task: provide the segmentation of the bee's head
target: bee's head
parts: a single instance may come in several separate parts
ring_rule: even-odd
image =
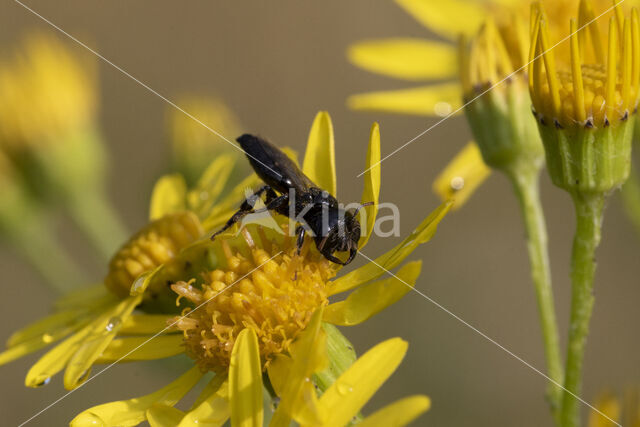
[[[358,249],[358,244],[361,234],[361,227],[358,218],[358,212],[361,206],[354,210],[340,211],[339,219],[330,226],[326,235],[316,239],[318,250],[330,260],[334,252],[349,252],[349,258],[344,262],[339,263],[345,265],[349,264],[354,258]]]

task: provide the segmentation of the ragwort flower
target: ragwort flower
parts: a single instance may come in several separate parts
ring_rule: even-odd
[[[291,345],[288,354],[279,354],[268,367],[266,377],[270,382],[274,399],[277,403],[273,412],[263,409],[263,372],[260,351],[261,342],[254,329],[248,326],[238,334],[231,356],[228,375],[214,375],[188,410],[184,411],[172,407],[201,380],[203,372],[193,368],[159,391],[142,397],[99,405],[80,414],[72,421],[71,426],[94,425],[134,425],[146,419],[153,426],[178,425],[222,425],[230,418],[232,426],[260,426],[267,424],[273,427],[289,426],[292,420],[303,426],[335,426],[348,425],[364,405],[399,365],[407,349],[407,343],[398,338],[387,340],[375,346],[340,372],[334,383],[325,390],[318,391],[314,385],[314,376],[325,370],[330,363],[327,332],[321,323],[322,307],[311,318],[306,328]],[[425,396],[418,395],[402,399],[383,408],[361,420],[359,424],[366,426],[388,425],[401,426],[409,423],[430,407],[430,400]]]
[[[637,388],[632,388],[625,392],[622,399],[620,399],[610,392],[603,393],[595,401],[594,406],[600,413],[593,411],[590,412],[588,420],[588,427],[613,427],[615,424],[611,420],[615,421],[618,425],[622,425],[630,427],[640,427],[640,395]],[[601,413],[604,413],[609,419],[603,417]]]
[[[150,223],[133,236],[112,258],[106,278],[101,285],[67,294],[55,302],[53,314],[13,334],[7,342],[8,349],[0,354],[0,364],[4,364],[61,340],[32,366],[25,380],[26,386],[35,387],[48,383],[53,375],[65,369],[64,386],[72,390],[86,379],[93,364],[115,361],[146,340],[148,335],[164,332],[158,338],[131,357],[144,358],[147,353],[169,356],[177,352],[176,347],[168,344],[172,342],[178,345],[181,341],[180,335],[165,330],[167,317],[179,312],[180,308],[175,305],[175,294],[166,286],[152,286],[145,292],[130,293],[131,285],[155,277],[154,272],[165,263],[173,259],[184,249],[198,240],[207,237],[207,233],[225,220],[242,197],[246,186],[255,184],[258,180],[253,176],[242,182],[223,199],[218,198],[233,168],[233,161],[228,157],[222,156],[212,162],[196,187],[188,191],[181,177],[175,175],[162,178],[155,186],[150,209]],[[172,271],[176,279],[195,273],[185,265]],[[169,281],[167,274],[161,277]]]
[[[94,63],[76,55],[55,38],[39,34],[26,37],[21,50],[12,60],[3,62],[0,72],[0,145],[23,175],[31,190],[42,201],[59,206],[67,210],[89,238],[94,246],[107,258],[126,237],[124,229],[106,197],[105,184],[107,157],[96,117],[98,108],[97,81]]]
[[[539,4],[534,10],[530,58],[534,59],[529,66],[530,92],[539,129],[544,145],[549,173],[554,184],[564,189],[572,196],[576,213],[576,230],[573,247],[571,271],[572,283],[572,297],[569,334],[561,415],[561,425],[571,426],[579,425],[579,407],[575,396],[580,393],[585,345],[594,301],[593,284],[595,269],[595,252],[600,240],[605,198],[624,183],[629,174],[631,159],[631,143],[640,82],[640,26],[637,10],[633,8],[630,16],[626,17],[618,3],[611,13],[606,42],[601,38],[598,22],[589,19],[594,9],[588,0],[580,2],[579,19],[570,20],[569,55],[558,56],[551,48],[551,38],[547,16]]]
[[[275,216],[271,227],[252,223],[243,225],[235,232],[230,231],[217,236],[215,240],[203,239],[187,247],[171,260],[136,281],[131,288],[132,293],[148,294],[151,289],[166,288],[168,283],[178,296],[177,302],[190,301],[181,316],[169,320],[169,325],[182,332],[183,342],[169,343],[174,349],[163,348],[168,353],[186,352],[195,362],[199,371],[212,371],[216,373],[218,387],[229,378],[229,394],[233,393],[233,381],[240,381],[247,386],[263,371],[267,371],[278,357],[290,354],[293,344],[310,323],[314,312],[321,310],[320,320],[328,324],[348,326],[361,323],[401,298],[415,283],[421,268],[420,262],[410,262],[399,268],[396,278],[378,280],[387,270],[397,268],[417,246],[431,239],[439,222],[451,206],[446,202],[433,212],[402,242],[370,263],[336,278],[341,267],[325,259],[308,238],[298,256],[294,237],[286,233],[289,218]],[[330,118],[326,113],[319,113],[312,126],[302,171],[317,184],[334,194],[336,189],[333,133]],[[146,411],[164,392],[137,400],[89,409],[75,419],[76,426],[100,420],[106,425],[124,424],[131,425],[146,419],[153,423],[154,415]],[[368,210],[359,247],[364,247],[374,227],[380,184],[380,142],[378,126],[374,125],[371,132],[367,160],[363,201],[376,201]],[[333,369],[315,382],[321,390],[330,386],[341,371]],[[252,350],[250,369],[234,370],[234,360],[247,358],[245,345]],[[238,402],[224,392],[223,397],[229,400],[232,415],[236,404],[242,407],[249,405],[243,396]],[[136,410],[127,415],[129,405],[140,401],[147,402],[144,410]],[[330,303],[328,297],[353,290],[344,300]],[[197,375],[188,372],[184,378],[187,389],[192,387]],[[174,272],[187,267],[194,272],[176,280]],[[164,354],[153,355],[144,350],[145,358],[164,358]],[[174,214],[169,202],[165,215]],[[257,337],[257,344],[252,339],[241,340],[248,335]],[[135,352],[122,360],[139,358]],[[258,407],[257,398],[248,400]],[[164,402],[173,406],[175,400]],[[277,384],[280,378],[270,378]],[[176,413],[164,407],[165,412]]]
[[[167,113],[168,132],[170,136],[172,169],[184,177],[188,185],[194,185],[208,165],[210,159],[222,154],[228,154],[242,158],[242,152],[233,147],[231,143],[222,139],[226,135],[241,135],[242,126],[238,118],[228,106],[220,98],[207,98],[195,96],[183,96],[177,102],[189,115],[172,107]],[[246,176],[249,171],[248,164],[245,168],[246,162],[239,162],[234,171],[234,176]],[[195,121],[191,116],[196,117],[198,121]]]
[[[239,332],[247,327],[254,328],[261,339],[260,351],[265,368],[275,355],[286,351],[317,308],[327,305],[329,296],[357,288],[344,300],[327,306],[322,320],[338,325],[352,325],[364,321],[404,295],[410,288],[396,280],[376,280],[388,269],[396,268],[418,245],[429,241],[451,204],[445,203],[427,218],[399,245],[375,260],[378,265],[368,264],[336,279],[337,267],[320,256],[314,245],[307,242],[300,256],[295,253],[293,238],[257,224],[250,224],[236,234],[226,233],[211,241],[208,236],[225,222],[237,208],[246,188],[258,184],[255,175],[241,183],[222,200],[217,200],[232,169],[230,157],[219,157],[206,171],[195,189],[187,192],[184,180],[175,175],[165,177],[156,184],[150,208],[151,223],[133,236],[113,258],[103,286],[64,297],[57,304],[56,313],[13,335],[8,342],[10,348],[0,355],[0,362],[5,363],[63,338],[68,337],[47,353],[31,368],[26,380],[28,386],[45,384],[51,376],[65,368],[65,387],[72,389],[85,380],[93,363],[162,358],[186,351],[202,369],[223,370],[229,366],[230,355]],[[310,133],[303,171],[319,185],[335,194],[336,189],[333,133],[329,114],[319,113]],[[368,213],[359,247],[363,248],[374,226],[380,185],[380,151],[378,126],[373,125],[366,166],[376,165],[365,176],[363,201],[375,201],[374,205],[365,208]],[[414,284],[421,266],[414,262],[403,266],[397,274],[408,283]],[[192,307],[204,300],[206,304],[197,310],[188,308],[173,329],[166,329],[167,319],[187,306]],[[219,298],[209,299],[218,292]]]

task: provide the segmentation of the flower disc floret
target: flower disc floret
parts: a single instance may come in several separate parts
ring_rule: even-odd
[[[197,216],[191,212],[180,212],[167,215],[150,223],[137,233],[115,254],[109,265],[109,271],[104,282],[106,287],[112,292],[121,297],[128,296],[133,282],[142,274],[155,268],[173,259],[179,251],[197,240],[203,235],[204,231]],[[160,282],[155,282],[145,294],[145,298],[152,298],[160,292],[165,290]]]
[[[228,367],[235,340],[243,328],[252,328],[259,338],[261,362],[265,368],[275,355],[287,351],[291,343],[306,326],[317,308],[328,304],[327,282],[336,274],[337,269],[307,242],[298,256],[294,237],[284,236],[268,236],[263,228],[255,226],[244,228],[240,236],[221,236],[220,244],[225,258],[217,269],[204,273],[202,286],[195,287],[193,281],[176,283],[171,287],[176,293],[192,302],[198,309],[185,309],[185,316],[177,320],[176,327],[183,331],[187,355],[196,360],[202,370],[217,370]]]

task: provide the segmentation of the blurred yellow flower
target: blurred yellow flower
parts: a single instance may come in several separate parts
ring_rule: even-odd
[[[640,397],[637,389],[630,389],[624,395],[623,403],[613,393],[604,393],[599,396],[594,405],[597,410],[603,413],[609,418],[626,427],[640,427]],[[588,427],[612,427],[616,425],[595,411],[590,411],[588,422]]]
[[[0,146],[7,154],[17,169],[23,174],[33,193],[41,201],[59,206],[68,211],[94,245],[106,258],[127,236],[105,193],[105,183],[107,156],[97,123],[97,83],[95,63],[76,54],[55,38],[44,34],[34,34],[27,37],[14,58],[4,61],[0,67]]]
[[[19,56],[11,63],[4,64],[0,71],[0,136],[0,143],[12,149],[22,149],[22,145],[36,146],[43,144],[56,143],[70,133],[93,126],[97,109],[95,64],[91,61],[81,59],[75,55],[56,39],[42,34],[34,34],[25,39]]]
[[[197,121],[175,108],[169,109],[167,120],[172,152],[171,157],[174,171],[184,176],[189,185],[193,184],[206,168],[210,159],[221,154],[230,154],[242,158],[242,151],[232,147],[230,142],[224,140],[220,135],[224,137],[242,134],[242,126],[238,118],[222,99],[191,96],[182,96],[177,103],[184,110],[197,119]],[[234,173],[242,177],[249,172],[249,166],[243,167],[247,162],[242,162],[237,167]]]
[[[272,385],[274,397],[278,403],[274,413],[265,414],[263,402],[263,378],[260,354],[260,342],[254,328],[245,328],[239,333],[232,350],[228,375],[215,375],[186,412],[173,407],[203,376],[195,367],[161,390],[139,398],[103,404],[89,409],[78,415],[70,424],[75,427],[94,424],[129,426],[138,424],[146,419],[152,426],[177,425],[223,425],[229,418],[233,427],[244,426],[258,427],[267,424],[273,427],[289,426],[294,419],[300,426],[342,426],[348,424],[399,365],[407,350],[407,343],[398,338],[387,340],[373,347],[345,369],[332,385],[318,395],[312,380],[314,374],[324,369],[328,364],[327,336],[321,324],[322,312],[322,307],[312,317],[307,327],[292,344],[288,355],[280,354],[268,368],[267,377]],[[377,411],[360,422],[365,426],[383,425],[404,426],[429,409],[430,401],[427,397],[418,395],[402,399]]]

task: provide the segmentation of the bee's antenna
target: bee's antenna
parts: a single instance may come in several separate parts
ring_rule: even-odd
[[[357,207],[353,213],[354,218],[362,208],[369,206],[374,205],[374,202],[372,201],[361,204],[358,208]]]

